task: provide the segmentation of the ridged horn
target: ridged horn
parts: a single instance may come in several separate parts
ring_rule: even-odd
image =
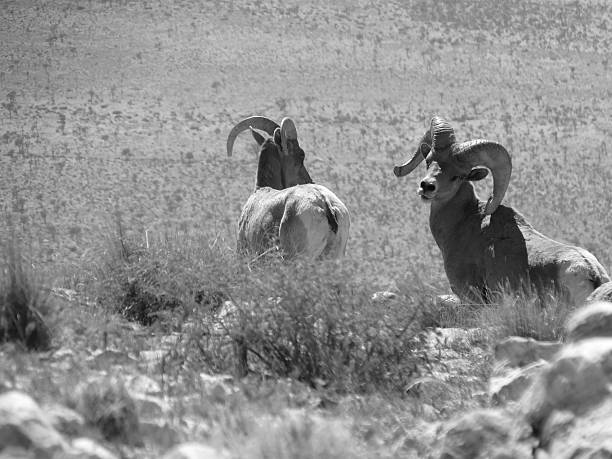
[[[431,119],[430,128],[432,140],[432,148],[435,150],[443,150],[456,142],[454,130],[446,120],[438,116],[435,116]]]
[[[242,120],[233,127],[228,136],[226,147],[228,156],[232,156],[232,151],[235,140],[240,133],[250,128],[250,127],[264,131],[273,137],[275,128],[279,128],[278,124],[268,118],[261,116],[253,116]]]
[[[280,127],[281,145],[284,152],[288,152],[287,147],[287,140],[297,140],[297,131],[294,122],[289,118],[286,117],[282,119]]]
[[[479,139],[457,144],[453,147],[453,156],[461,162],[466,163],[472,167],[480,166],[484,166],[491,170],[494,182],[493,191],[487,202],[485,209],[485,214],[489,215],[493,213],[501,203],[505,195],[509,184],[512,168],[511,158],[508,152],[502,145],[488,140]]]

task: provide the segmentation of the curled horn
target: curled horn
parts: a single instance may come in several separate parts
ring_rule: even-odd
[[[280,129],[281,145],[284,152],[288,152],[287,145],[287,140],[297,140],[297,131],[294,122],[289,118],[282,118]]]
[[[431,121],[430,129],[432,138],[432,148],[435,150],[443,150],[456,142],[454,130],[446,120],[438,116],[434,116]]]
[[[424,160],[429,153],[431,149],[431,131],[429,128],[426,132],[420,141],[418,146],[412,158],[408,161],[403,164],[394,167],[393,172],[398,177],[402,177],[409,174],[411,172]]]
[[[404,164],[394,167],[394,173],[398,178],[406,175],[413,171],[427,156],[431,150],[437,148],[442,150],[455,142],[454,132],[449,123],[439,116],[434,116],[430,122],[430,127],[425,133],[420,141],[417,149],[412,158]]]
[[[512,168],[511,158],[507,150],[501,144],[486,140],[479,139],[458,144],[453,147],[453,156],[460,161],[468,164],[472,167],[481,166],[485,166],[492,172],[494,184],[492,196],[489,197],[485,209],[485,214],[490,216],[497,208],[503,199],[509,184]]]
[[[234,143],[237,136],[246,129],[253,128],[258,129],[266,132],[273,137],[275,129],[279,128],[279,125],[275,122],[265,117],[259,116],[252,116],[241,121],[233,127],[228,136],[226,148],[227,148],[227,155],[231,157]]]

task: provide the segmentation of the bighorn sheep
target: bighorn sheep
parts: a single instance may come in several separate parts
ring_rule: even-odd
[[[452,128],[446,120],[435,115],[411,160],[393,169],[397,177],[407,176],[425,159],[428,171],[421,182],[418,192],[422,200],[431,203],[429,223],[432,234],[442,253],[445,271],[452,289],[462,300],[491,302],[494,294],[503,288],[515,291],[534,288],[540,295],[551,289],[566,296],[567,300],[574,305],[582,304],[592,291],[610,279],[604,268],[591,253],[584,249],[555,241],[537,231],[513,208],[500,205],[508,186],[512,168],[510,155],[501,144],[482,139],[458,143]],[[494,183],[492,195],[486,203],[479,199],[471,182],[483,179],[489,171],[484,166],[491,171]]]
[[[335,258],[343,257],[349,233],[350,219],[348,210],[341,200],[326,187],[314,184],[304,165],[305,152],[299,146],[295,124],[290,118],[284,118],[280,126],[270,119],[258,115],[241,120],[231,131],[227,140],[227,155],[231,156],[235,138],[248,127],[260,148],[255,190],[243,207],[239,222],[238,243],[238,253],[250,255],[258,255],[276,246],[280,248],[285,259],[299,256],[313,259],[322,257]],[[272,138],[267,138],[254,129],[267,133]]]

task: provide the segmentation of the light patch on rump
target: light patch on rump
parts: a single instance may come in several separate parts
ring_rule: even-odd
[[[339,256],[343,255],[347,237],[348,225],[335,221],[339,218],[348,220],[348,214],[344,215],[341,208],[334,206],[326,196],[325,189],[316,185],[296,186],[285,205],[286,211],[282,218],[279,231],[281,244],[290,256],[304,256],[308,258],[315,258],[321,255]],[[341,230],[343,234],[336,234]]]

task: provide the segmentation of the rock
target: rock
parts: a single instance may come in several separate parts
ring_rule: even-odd
[[[51,458],[64,452],[68,449],[68,445],[59,433],[54,428],[39,406],[31,397],[24,393],[16,391],[9,391],[0,395],[0,444],[4,453],[8,448],[15,449],[15,455],[19,449],[34,453],[35,457],[43,459]]]
[[[161,395],[162,391],[160,384],[156,381],[145,375],[140,374],[126,379],[126,388],[132,393],[150,395],[156,396]]]
[[[454,308],[461,305],[462,303],[460,299],[457,295],[451,294],[447,294],[443,295],[437,295],[435,299],[435,303],[437,307],[441,307]]]
[[[225,332],[225,330],[234,328],[238,322],[240,310],[236,304],[232,300],[228,300],[223,302],[220,308],[215,312],[215,316],[217,328],[216,327],[217,331],[221,331]]]
[[[55,429],[65,435],[72,436],[82,435],[85,429],[85,420],[79,413],[69,408],[59,404],[46,404],[43,408],[49,420]]]
[[[587,297],[586,302],[587,303],[598,301],[603,301],[612,302],[612,281],[603,284],[595,290]]]
[[[541,360],[550,361],[563,345],[557,342],[548,342],[538,341],[531,338],[518,337],[514,336],[505,339],[499,342],[495,347],[495,359],[511,367],[521,367],[536,361]]]
[[[541,431],[539,435],[540,441],[540,446],[547,450],[548,450],[550,444],[554,441],[555,437],[568,435],[575,422],[576,418],[575,414],[570,411],[564,410],[554,410],[550,415],[543,423],[540,429]]]
[[[570,409],[576,413],[588,405],[599,402],[604,394],[608,394],[608,385],[612,380],[612,338],[593,338],[566,345],[561,351],[551,367],[544,373],[546,386],[549,398],[556,409]]]
[[[543,445],[551,458],[560,459],[595,459],[612,458],[612,402],[612,398],[608,398],[605,402],[581,416],[574,416],[570,413],[564,412],[560,414],[553,413],[544,425],[542,435],[544,441]]]
[[[517,417],[514,413],[507,412],[500,409],[483,409],[470,412],[455,419],[450,424],[444,435],[440,459],[515,458],[513,459],[532,458],[532,449],[536,442],[531,435],[531,428],[521,417]]]
[[[117,456],[90,438],[81,437],[73,440],[72,445],[73,450],[72,454],[74,458],[85,459],[117,459]]]
[[[380,291],[374,293],[371,298],[371,302],[378,304],[385,304],[390,303],[398,299],[398,295],[396,293],[389,291]]]
[[[421,400],[424,403],[435,403],[435,401],[445,398],[447,394],[451,391],[449,384],[442,380],[434,377],[419,377],[410,382],[405,389],[406,393]]]
[[[139,425],[141,434],[145,440],[158,446],[158,447],[167,448],[177,443],[180,439],[180,433],[167,423],[155,420],[141,420]]]
[[[534,383],[521,399],[521,404],[530,421],[534,424],[538,424],[546,419],[553,410],[568,410],[576,414],[580,413],[601,402],[609,393],[612,380],[612,338],[592,338],[565,345],[550,366],[543,370]]]
[[[538,361],[521,368],[513,368],[507,369],[502,374],[492,376],[489,381],[489,394],[494,404],[504,404],[510,401],[515,401],[519,400],[525,391],[529,388],[541,371],[550,364],[543,361]]]
[[[93,352],[91,356],[86,359],[93,363],[97,368],[106,369],[112,366],[120,366],[124,367],[138,362],[136,360],[127,354],[127,353],[110,349],[105,350],[97,350]]]
[[[163,399],[159,397],[149,396],[141,394],[131,393],[132,399],[133,399],[140,417],[156,418],[163,417],[171,410],[167,402]]]
[[[207,445],[195,442],[189,442],[178,445],[164,455],[161,459],[223,459],[227,457],[224,453],[220,453],[215,449]]]
[[[51,289],[51,293],[56,296],[69,302],[71,302],[75,301],[77,297],[77,293],[75,290],[71,289],[56,287],[55,287]]]
[[[594,337],[612,337],[612,302],[604,301],[596,301],[585,306],[575,311],[568,320],[566,325],[567,335],[567,340],[571,342]]]

